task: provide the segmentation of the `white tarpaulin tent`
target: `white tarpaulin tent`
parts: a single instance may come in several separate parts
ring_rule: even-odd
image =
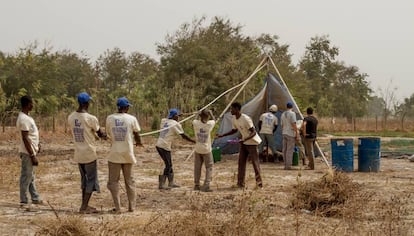
[[[280,75],[276,67],[269,56],[267,63],[271,62],[279,76],[269,72],[264,79],[264,86],[255,96],[242,106],[241,112],[249,115],[252,119],[257,129],[257,125],[261,114],[267,111],[270,105],[275,104],[278,106],[279,110],[276,114],[280,123],[280,116],[286,108],[287,102],[293,102],[293,110],[297,115],[297,120],[303,120],[303,116],[299,108],[289,90]],[[236,139],[240,135],[237,133],[232,135],[220,138],[214,140],[213,147],[218,147],[221,149],[221,153],[226,154],[231,154],[239,152],[239,144],[231,141]],[[218,133],[225,133],[231,130],[232,128],[231,120],[232,116],[229,111],[222,115]],[[282,151],[282,131],[280,125],[279,125],[274,135],[278,151]],[[315,151],[315,155],[318,156],[324,155],[316,143]],[[254,74],[258,71],[257,69]]]
[[[263,88],[250,100],[247,103],[242,105],[242,112],[250,116],[257,127],[259,118],[262,113],[267,112],[270,105],[275,104],[278,106],[279,110],[276,114],[280,122],[280,116],[286,108],[286,103],[290,101],[294,104],[293,110],[298,114],[296,119],[302,119],[298,107],[291,96],[287,91],[288,90],[280,81],[277,76],[271,73],[268,73],[264,81],[265,82]],[[239,134],[237,132],[236,134],[218,139],[213,142],[213,147],[220,147],[223,154],[227,154],[238,153],[238,145],[231,142],[233,140],[237,138]],[[232,116],[230,112],[226,112],[222,118],[219,128],[218,133],[225,133],[231,130],[232,128],[231,120]],[[278,150],[282,150],[282,133],[281,128],[279,125],[274,136]]]

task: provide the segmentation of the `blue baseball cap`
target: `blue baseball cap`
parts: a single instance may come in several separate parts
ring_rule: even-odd
[[[289,101],[288,103],[287,101],[287,106],[286,104],[287,108],[293,108],[293,103]]]
[[[170,108],[168,118],[170,119],[174,117],[176,115],[178,115],[179,117],[180,113],[179,110],[175,108],[171,109]]]
[[[120,97],[122,98],[118,98],[117,101],[117,106],[120,107],[125,107],[132,106],[129,102],[127,98],[125,97]]]
[[[80,104],[87,103],[93,98],[88,94],[89,93],[84,92],[80,93],[77,97],[77,99]]]

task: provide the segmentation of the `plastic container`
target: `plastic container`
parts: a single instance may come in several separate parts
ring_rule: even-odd
[[[292,166],[298,166],[299,164],[299,148],[296,146],[295,146],[293,154],[292,162]]]
[[[380,138],[376,137],[367,137],[365,138],[359,138],[358,147],[358,171],[363,172],[378,172],[380,169],[380,150],[381,142]]]
[[[212,150],[213,159],[214,163],[219,162],[217,161],[221,161],[221,151],[220,147],[213,147]]]
[[[349,172],[353,172],[354,168],[353,161],[354,158],[353,139],[347,138],[340,138],[338,139],[331,139],[331,145],[332,163],[333,167],[340,171]]]

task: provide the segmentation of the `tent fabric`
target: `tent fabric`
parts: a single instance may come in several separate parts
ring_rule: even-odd
[[[268,73],[264,80],[264,87],[258,92],[256,96],[242,106],[241,112],[251,117],[256,127],[256,130],[258,130],[257,126],[259,121],[260,115],[268,111],[269,106],[276,104],[279,109],[276,115],[278,118],[278,125],[280,122],[281,115],[286,108],[287,102],[293,102],[293,110],[297,115],[297,119],[301,119],[302,116],[299,114],[299,110],[297,105],[294,101],[289,92],[287,87],[281,81],[277,76],[271,73]],[[215,139],[213,143],[213,147],[218,147],[221,149],[221,153],[226,154],[231,154],[238,153],[239,149],[239,144],[231,141],[236,139],[240,136],[239,132],[235,133],[235,134]],[[227,111],[223,116],[217,133],[221,134],[229,132],[232,128],[232,122],[231,124],[232,115]],[[280,152],[282,149],[282,131],[281,127],[279,124],[276,131],[274,137],[276,142],[277,148]]]

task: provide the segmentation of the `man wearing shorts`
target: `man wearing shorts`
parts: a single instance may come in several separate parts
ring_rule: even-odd
[[[81,177],[82,201],[79,212],[88,214],[99,212],[94,208],[89,206],[89,201],[94,191],[99,192],[100,190],[97,173],[97,160],[95,140],[95,133],[101,138],[106,138],[106,134],[101,131],[98,120],[96,117],[88,113],[89,102],[92,99],[87,92],[81,92],[77,98],[79,106],[77,110],[69,115],[68,119],[68,123],[71,130],[74,141],[75,150],[74,155],[74,159],[78,164]]]

